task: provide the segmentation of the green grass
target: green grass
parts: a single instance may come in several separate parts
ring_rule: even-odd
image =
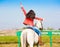
[[[4,43],[7,42],[5,43],[13,42],[17,42],[18,40],[17,36],[0,36],[0,43]]]
[[[0,36],[0,43],[6,43],[4,42],[8,43],[13,42],[14,43],[18,42],[18,37],[16,36]],[[51,41],[50,40],[50,39],[48,35],[42,35],[42,41],[46,43]],[[52,38],[53,43],[54,42],[60,42],[60,35],[53,35]],[[59,41],[57,41],[57,40],[58,40]]]
[[[60,35],[52,35],[52,42],[56,42],[60,42]],[[50,42],[50,37],[47,35],[42,35],[42,41],[45,42]],[[57,40],[58,40],[59,41],[57,41]]]

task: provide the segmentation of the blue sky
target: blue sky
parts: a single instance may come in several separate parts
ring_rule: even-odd
[[[0,29],[14,29],[24,27],[23,23],[24,19],[24,15],[22,11],[21,12],[20,3],[21,1],[23,5],[27,12],[31,9],[33,9],[35,12],[37,16],[38,17],[42,17],[44,19],[43,24],[44,28],[50,27],[58,29],[56,28],[60,28],[60,0],[0,0]]]

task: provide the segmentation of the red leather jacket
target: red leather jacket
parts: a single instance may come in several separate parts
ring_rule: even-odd
[[[25,25],[35,26],[34,25],[34,19],[26,18],[25,19],[23,23]],[[23,6],[21,6],[21,8],[25,16],[26,16],[26,12]],[[42,20],[43,22],[43,19],[41,18],[35,17],[36,20]]]

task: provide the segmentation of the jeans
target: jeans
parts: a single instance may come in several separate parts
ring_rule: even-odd
[[[31,28],[33,30],[40,36],[41,36],[41,29],[40,31],[37,27],[33,26],[27,26],[27,28]]]

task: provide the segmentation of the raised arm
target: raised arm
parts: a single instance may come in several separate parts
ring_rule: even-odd
[[[21,9],[23,12],[26,17],[26,11],[23,6],[22,3],[20,3]]]
[[[43,18],[41,18],[35,17],[36,20],[40,20],[43,21]]]

